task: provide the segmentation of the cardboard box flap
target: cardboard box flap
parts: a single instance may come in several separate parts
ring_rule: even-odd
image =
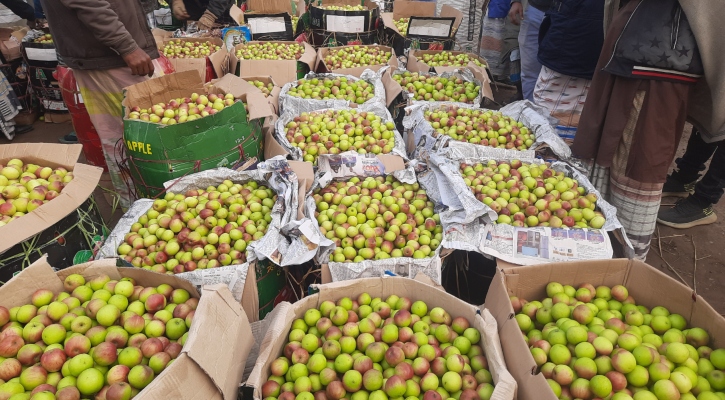
[[[389,107],[392,103],[398,96],[403,91],[401,86],[392,78],[392,73],[393,69],[392,66],[389,70],[384,73],[381,79],[385,89],[387,105]]]
[[[47,261],[47,255],[45,255],[0,287],[0,298],[3,299],[2,305],[9,309],[12,307],[20,306],[29,303],[32,295],[37,289],[48,289],[56,293],[64,290],[63,284]]]
[[[288,332],[290,324],[295,318],[293,305],[287,302],[281,302],[275,308],[276,315],[270,322],[267,332],[261,344],[258,358],[254,368],[247,381],[247,385],[254,388],[254,399],[261,398],[261,387],[265,383],[271,362],[278,356],[272,353],[276,349],[282,347],[288,336]],[[303,302],[308,301],[317,297],[317,295],[313,295],[302,299]]]
[[[186,354],[204,370],[215,382],[217,386],[224,394],[224,398],[235,398],[238,386],[243,376],[230,376],[227,371],[239,370],[243,373],[243,366],[254,342],[253,337],[249,333],[251,329],[246,315],[237,301],[233,297],[226,285],[219,284],[211,286],[207,286],[202,289],[202,295],[189,334],[189,340],[186,344],[185,349]],[[209,331],[210,327],[215,334],[214,342],[222,345],[210,345],[209,338],[199,334],[199,330]],[[235,353],[231,358],[229,352]]]
[[[270,116],[274,114],[273,110],[268,106],[267,98],[254,86],[243,80],[243,79],[232,74],[227,74],[222,78],[211,82],[205,86],[209,90],[219,91],[225,94],[231,93],[236,98],[246,102],[248,107],[248,116],[249,120],[253,120]]]
[[[512,399],[516,398],[517,384],[509,372],[504,357],[496,320],[488,310],[484,309],[470,324],[481,332],[481,338],[489,365],[489,369],[495,384],[494,392],[491,399]]]
[[[148,107],[154,104],[162,102],[166,102],[173,98],[184,97],[189,95],[193,92],[204,92],[203,80],[196,70],[190,70],[166,75],[153,79],[148,80],[125,88],[125,96],[122,104],[126,107],[126,117],[131,106]]]
[[[265,95],[261,93],[250,93],[246,94],[246,98],[249,112],[249,119],[252,120],[263,118],[271,116],[275,114],[273,110],[270,106]]]
[[[304,42],[305,51],[299,59],[298,61],[302,62],[308,65],[311,69],[315,67],[316,64],[317,54],[315,50],[311,45],[306,42]]]
[[[725,332],[725,320],[705,299],[698,295],[696,298],[695,302],[689,322],[691,326],[698,326],[710,333],[719,332]],[[725,336],[721,334],[717,335],[711,334],[713,348],[725,348]]]
[[[269,159],[276,156],[280,155],[285,156],[289,155],[288,151],[277,141],[273,134],[274,128],[274,123],[270,122],[270,127],[265,132],[264,151],[264,155],[265,159]],[[274,119],[277,120],[276,116]],[[265,123],[266,126],[266,120]]]
[[[167,368],[143,390],[143,394],[135,398],[148,399],[180,399],[185,398],[190,399],[221,400],[225,399],[224,395],[210,378],[204,375],[197,364],[185,353],[181,353],[173,363]]]
[[[439,17],[452,17],[456,19],[453,26],[453,33],[455,33],[460,25],[462,21],[463,17],[463,13],[460,11],[446,4],[442,6],[440,12]]]
[[[405,169],[405,160],[401,157],[397,155],[389,154],[380,154],[376,156],[382,163],[385,167],[386,174],[389,174],[393,172]]]
[[[504,274],[501,270],[497,268],[496,273],[493,278],[493,280],[496,284],[492,283],[489,287],[485,300],[485,303],[479,308],[481,309],[485,308],[489,310],[496,320],[500,322],[515,318],[515,314],[510,302],[510,298],[507,292],[504,280]]]
[[[294,16],[290,0],[248,0],[247,2],[248,8],[250,12],[259,13],[273,13],[286,12]]]
[[[298,210],[297,219],[304,219],[304,213],[305,201],[307,192],[313,184],[315,176],[312,164],[308,162],[300,161],[288,161],[291,168],[297,177],[299,185],[298,188]]]
[[[163,40],[164,45],[172,41],[191,42],[195,43],[200,42],[208,42],[220,46],[219,50],[207,56],[215,71],[217,77],[223,77],[228,70],[229,58],[227,49],[222,39],[209,37],[205,38],[176,38],[168,37]],[[169,58],[177,72],[193,70],[200,74],[206,70],[206,58]],[[205,74],[200,77],[205,77]]]
[[[34,163],[54,168],[58,167],[62,167],[72,171],[83,149],[82,144],[76,144],[68,145],[56,143],[12,143],[0,146],[0,164],[4,164],[11,159],[18,158],[22,159],[24,163]]]
[[[412,16],[430,17],[434,17],[436,13],[436,4],[432,2],[398,0],[394,2],[393,8],[392,19],[388,19],[392,22],[401,18],[408,18]],[[390,13],[386,13],[382,15],[389,14]],[[394,29],[394,24],[392,26]]]
[[[243,25],[244,18],[244,14],[242,10],[236,4],[232,4],[230,8],[229,13],[230,17],[238,24],[236,25]]]
[[[77,163],[73,169],[74,179],[66,185],[57,197],[9,224],[0,228],[0,253],[5,252],[16,244],[33,236],[45,230],[73,212],[90,197],[97,185],[103,172],[102,168]],[[30,160],[19,154],[15,155]],[[63,155],[57,154],[60,159]],[[25,145],[32,147],[31,143]],[[63,150],[58,149],[61,153]]]

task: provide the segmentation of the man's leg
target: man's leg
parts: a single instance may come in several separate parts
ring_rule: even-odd
[[[705,165],[718,147],[717,143],[710,144],[705,142],[700,134],[697,130],[693,130],[688,142],[685,154],[676,160],[678,169],[668,176],[667,181],[663,189],[663,196],[686,197],[694,191],[695,183],[700,177],[700,173],[706,169]]]
[[[519,46],[521,58],[521,77],[523,97],[526,100],[533,101],[533,94],[537,79],[542,67],[537,58],[538,52],[538,42],[539,30],[545,13],[528,5],[524,12],[524,16],[519,33]]]
[[[115,154],[115,148],[118,140],[123,138],[123,129],[122,112],[123,88],[146,80],[146,77],[132,75],[129,67],[104,70],[73,70],[91,120],[100,138],[104,155],[114,190],[119,194],[122,208],[127,209],[130,205],[132,199],[128,188],[133,186],[129,176],[123,176],[118,166]]]
[[[709,144],[704,142],[698,133],[695,143],[693,154],[687,155],[691,153],[690,146],[694,141],[691,136],[685,156],[677,162],[683,177],[681,181],[692,182],[698,178],[699,174],[705,167],[705,163],[712,154],[712,159],[708,170],[704,177],[694,185],[694,193],[685,199],[680,200],[674,207],[661,210],[658,214],[658,223],[672,227],[682,229],[690,228],[695,226],[711,224],[718,220],[712,206],[718,203],[723,195],[725,186],[725,151],[723,142]],[[669,178],[674,178],[674,174]]]

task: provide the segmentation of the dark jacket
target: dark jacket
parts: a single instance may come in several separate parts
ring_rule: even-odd
[[[539,44],[538,59],[541,64],[556,72],[567,75],[587,79],[592,79],[602,47],[604,39],[603,23],[604,17],[604,0],[558,0],[553,3],[542,23],[539,35]]]
[[[158,51],[141,6],[138,0],[41,0],[56,47],[66,65],[76,69],[109,69],[127,66],[122,57],[141,47],[152,59],[158,58]]]
[[[551,7],[553,0],[529,0],[528,3],[531,6],[543,12],[546,12]],[[521,2],[521,0],[512,0],[511,3],[517,2]]]
[[[693,84],[705,73],[695,37],[688,20],[677,0],[643,0],[634,10],[617,40],[614,51],[603,70],[612,74],[629,78],[664,80]]]
[[[36,19],[34,10],[32,6],[22,0],[0,0],[0,3],[9,9],[16,15],[24,19],[32,21]]]
[[[233,22],[229,14],[229,10],[234,2],[234,0],[183,0],[185,7],[190,17],[189,20],[196,21],[202,16],[204,12],[208,10],[217,17],[217,23],[224,24]],[[182,1],[182,0],[172,0],[175,1]]]

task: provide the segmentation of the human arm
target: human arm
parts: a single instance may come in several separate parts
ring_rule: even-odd
[[[22,0],[0,0],[0,3],[7,7],[9,9],[15,14],[24,19],[28,20],[28,22],[35,21],[35,11],[31,5]]]
[[[215,22],[219,18],[227,12],[233,3],[233,0],[210,0],[204,13],[199,19],[198,24],[199,29],[206,30],[211,29]]]
[[[152,60],[138,45],[118,17],[116,13],[110,6],[109,2],[105,0],[55,0],[60,2],[66,7],[74,11],[77,17],[97,40],[123,57],[125,61],[135,75],[147,75],[153,72]],[[132,7],[141,5],[133,4],[128,4]]]
[[[523,19],[523,6],[520,0],[513,0],[511,3],[511,7],[508,15],[511,22],[518,26]]]

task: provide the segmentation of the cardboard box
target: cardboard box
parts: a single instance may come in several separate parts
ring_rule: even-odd
[[[173,65],[175,72],[193,71],[197,71],[201,78],[206,82],[210,81],[207,74],[207,65],[210,63],[213,68],[216,78],[221,78],[228,72],[229,56],[228,51],[221,38],[163,38],[163,42],[159,49],[162,50],[169,42],[176,41],[198,43],[210,42],[212,44],[220,46],[219,50],[204,58],[168,58],[169,62]]]
[[[243,80],[242,90],[246,93],[259,93],[265,95],[255,86],[248,82],[251,81],[259,81],[267,84],[272,83],[274,87],[269,96],[265,96],[270,107],[274,114],[279,114],[279,106],[278,101],[281,90],[281,86],[278,85],[271,76],[244,76],[240,78]]]
[[[88,279],[105,274],[116,280],[125,277],[132,277],[139,285],[152,286],[168,284],[175,288],[184,288],[195,298],[200,298],[187,341],[177,359],[134,398],[143,400],[164,398],[183,399],[236,399],[238,385],[241,380],[246,360],[254,341],[245,312],[234,300],[226,287],[217,285],[202,288],[202,297],[190,283],[174,277],[135,268],[117,268],[113,259],[91,262],[55,272],[43,257],[0,288],[0,298],[3,306],[12,307],[30,303],[31,295],[38,289],[48,289],[56,293],[63,291],[63,280],[70,274],[81,274]]]
[[[447,5],[443,5],[438,16],[436,18],[436,4],[428,2],[399,0],[394,2],[394,8],[392,13],[382,13],[381,18],[384,24],[387,36],[386,43],[395,49],[396,54],[401,54],[415,42],[420,49],[452,50],[455,42],[455,35],[464,16],[459,10]],[[409,21],[408,32],[401,34],[393,22],[403,18],[415,17],[411,25]]]
[[[354,77],[359,77],[366,69],[370,69],[374,71],[378,71],[387,65],[397,65],[397,61],[395,53],[391,47],[378,45],[359,45],[360,48],[376,48],[386,52],[390,52],[391,54],[387,64],[381,64],[358,67],[348,68],[333,69],[329,66],[325,64],[325,58],[330,54],[341,50],[346,52],[351,50],[350,46],[326,47],[318,48],[316,64],[314,70],[320,73],[335,73],[356,76]]]
[[[3,253],[17,244],[47,229],[74,211],[91,196],[99,181],[103,170],[99,168],[77,162],[82,150],[82,145],[78,144],[70,145],[43,143],[21,143],[0,145],[0,164],[4,164],[11,159],[19,158],[25,163],[32,163],[53,168],[63,167],[73,172],[74,179],[68,183],[57,197],[9,224],[0,228],[0,253]]]
[[[485,304],[498,322],[499,333],[502,338],[503,352],[511,373],[519,385],[519,400],[555,400],[556,398],[541,373],[536,373],[536,365],[524,340],[514,316],[514,312],[509,300],[509,296],[515,296],[528,300],[540,300],[546,297],[545,286],[552,281],[577,286],[583,283],[589,283],[595,286],[603,285],[612,286],[620,284],[626,286],[636,303],[651,308],[658,305],[666,307],[673,313],[679,313],[693,326],[698,326],[709,332],[714,347],[725,347],[725,319],[707,303],[705,299],[692,292],[692,290],[651,266],[639,261],[623,259],[614,259],[585,262],[553,263],[533,266],[498,269],[487,294]]]
[[[173,125],[163,125],[137,120],[124,119],[124,139],[134,181],[137,187],[151,197],[163,189],[163,183],[186,174],[223,166],[231,167],[254,157],[259,158],[263,148],[262,135],[263,119],[274,114],[268,106],[266,98],[260,93],[247,94],[248,114],[240,101],[215,114],[190,122]],[[186,97],[193,93],[231,93],[238,99],[244,92],[242,86],[247,83],[235,76],[227,75],[204,88],[200,75],[195,70],[166,75],[127,87],[123,104],[126,118],[132,106],[146,107],[175,98]]]
[[[320,4],[310,4],[309,10],[310,20],[310,24],[313,29],[320,29],[329,32],[354,33],[361,33],[374,30],[380,14],[377,4],[369,0],[364,0],[362,5],[367,9],[358,11],[330,10],[322,7],[333,6],[357,6],[361,5],[360,0],[322,0]]]
[[[25,27],[18,27],[0,28],[0,51],[6,63],[18,59],[22,58],[21,45],[22,39],[29,30],[27,26]]]
[[[515,399],[517,385],[508,372],[500,347],[500,339],[495,331],[496,323],[486,308],[479,309],[464,302],[441,290],[436,290],[426,284],[413,279],[394,277],[384,278],[370,278],[320,285],[316,287],[320,291],[293,304],[281,303],[276,311],[276,317],[271,321],[267,332],[260,346],[260,354],[253,370],[245,384],[244,391],[256,400],[261,399],[261,387],[269,378],[270,365],[282,352],[284,346],[288,339],[288,331],[294,319],[301,318],[308,309],[318,307],[325,300],[335,301],[344,297],[356,298],[360,294],[366,292],[372,297],[386,297],[392,294],[408,297],[413,300],[425,300],[429,307],[442,307],[454,318],[460,316],[467,318],[481,333],[483,347],[495,385],[492,399]]]
[[[237,50],[244,47],[246,44],[239,44],[233,48],[231,56],[230,70],[238,76],[271,76],[277,84],[281,85],[304,77],[315,65],[317,55],[313,47],[306,43],[302,43],[306,50],[298,60],[248,60],[238,59],[236,55]],[[298,44],[297,42],[277,42],[275,43]],[[261,43],[261,42],[252,41],[247,44]]]
[[[245,14],[255,13],[270,14],[285,12],[291,15],[302,16],[305,12],[306,5],[304,0],[249,0],[246,2],[248,11]],[[233,5],[230,11],[230,15],[236,20],[235,15],[239,15],[235,9],[235,8],[241,12],[241,9]],[[240,19],[237,22],[244,20]]]

